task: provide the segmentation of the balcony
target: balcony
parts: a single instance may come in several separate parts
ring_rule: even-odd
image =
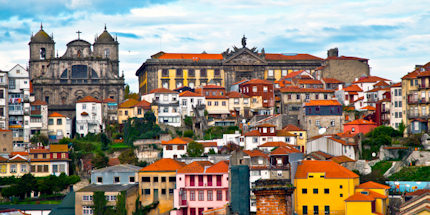
[[[410,111],[409,113],[408,111],[408,118],[417,118],[419,116],[418,112],[414,112]]]
[[[417,87],[420,89],[429,89],[430,87],[430,85],[422,84]]]
[[[97,120],[77,120],[77,122],[76,120],[77,124],[93,124],[97,125],[101,123]]]
[[[418,98],[414,97],[408,97],[407,101],[409,105],[410,104],[417,104],[418,102]]]
[[[9,115],[24,115],[24,111],[22,110],[9,110]]]

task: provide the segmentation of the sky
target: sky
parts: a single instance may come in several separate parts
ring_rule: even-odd
[[[15,64],[28,65],[29,52],[28,43],[32,34],[36,34],[43,22],[43,28],[49,35],[53,34],[59,56],[64,54],[67,43],[77,38],[77,30],[82,31],[80,38],[93,43],[96,35],[102,33],[105,25],[110,33],[118,38],[120,54],[120,71],[124,71],[126,82],[134,92],[138,92],[138,80],[135,73],[141,64],[152,55],[160,51],[188,53],[220,53],[235,45],[240,47],[242,35],[246,35],[248,47],[264,48],[266,53],[306,53],[325,58],[328,49],[337,47],[340,55],[368,58],[371,69],[371,75],[381,76],[397,82],[406,73],[412,71],[415,65],[421,65],[430,61],[430,10],[428,6],[429,1],[417,0],[412,1],[374,0],[365,1],[353,0],[346,1],[323,0],[292,0],[288,1],[264,0],[172,0],[166,1],[142,0],[0,0],[0,70],[10,70]]]

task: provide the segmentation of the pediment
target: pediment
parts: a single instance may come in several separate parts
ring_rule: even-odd
[[[254,53],[247,48],[243,48],[224,59],[223,64],[228,65],[266,65],[267,63],[265,59],[261,56],[255,53]]]

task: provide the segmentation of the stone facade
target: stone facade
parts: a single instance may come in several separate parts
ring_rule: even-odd
[[[291,185],[287,180],[277,179],[267,179],[265,180],[260,180],[256,182],[256,186],[253,191],[257,198],[257,210],[256,214],[259,215],[273,214],[278,215],[287,215],[292,214],[292,200],[291,196],[294,190],[294,186],[287,186]]]
[[[35,96],[35,98],[47,102],[49,106],[49,111],[56,111],[72,118],[75,113],[75,102],[80,99],[89,95],[99,100],[103,100],[107,98],[112,98],[118,103],[122,101],[123,97],[124,77],[119,75],[119,62],[118,49],[119,43],[107,32],[106,27],[102,34],[98,36],[93,44],[79,38],[68,43],[66,52],[60,57],[54,55],[55,49],[55,43],[52,37],[47,34],[41,26],[40,31],[32,37],[29,44],[30,50],[29,70]]]

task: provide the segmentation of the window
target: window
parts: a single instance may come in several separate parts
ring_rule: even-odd
[[[314,215],[320,214],[319,213],[319,207],[318,206],[314,206]]]
[[[316,120],[316,126],[320,126],[320,120]]]
[[[274,75],[274,71],[272,70],[268,70],[268,75],[269,77],[273,77]]]
[[[161,182],[166,182],[166,177],[161,177]]]
[[[182,77],[183,76],[183,72],[182,69],[176,69],[176,77]]]
[[[206,69],[201,69],[200,72],[200,77],[206,77],[207,75]]]
[[[190,201],[195,201],[195,191],[190,191]]]
[[[355,127],[352,127],[351,131],[354,132],[355,132]]]
[[[150,177],[142,177],[142,182],[151,182]]]
[[[207,191],[207,201],[213,201],[213,192],[214,191],[211,190]]]
[[[62,125],[62,119],[57,119],[57,125]]]
[[[27,172],[27,165],[25,164],[21,164],[21,172],[23,173]]]
[[[10,173],[16,173],[17,171],[17,165],[15,164],[11,164],[10,167]]]
[[[174,192],[174,190],[173,189],[169,189],[169,194],[173,194]]]
[[[214,76],[220,76],[221,74],[220,75],[220,70],[219,69],[215,69],[214,72]]]
[[[327,188],[324,189],[324,194],[329,194],[329,189]]]
[[[82,206],[83,210],[83,214],[93,214],[93,210],[91,206]]]
[[[220,190],[218,190],[216,196],[217,194],[217,201],[222,201],[222,191]]]
[[[83,201],[92,201],[93,200],[93,196],[91,195],[84,195],[83,197]]]
[[[169,182],[176,182],[176,177],[169,177]]]
[[[185,146],[184,148],[184,145],[181,145],[177,146],[177,149],[180,150],[184,150]]]
[[[207,102],[208,106],[212,106],[212,102],[210,101]]]
[[[340,194],[340,197],[343,197],[343,194]]]
[[[207,186],[212,186],[212,177],[213,179],[212,175],[208,175],[207,178]]]
[[[130,184],[131,183],[135,183],[135,177],[134,176],[130,176],[129,179]]]
[[[313,194],[318,194],[318,189],[316,188],[313,189]]]
[[[192,174],[190,177],[190,186],[195,186],[195,178]]]
[[[161,193],[162,195],[166,195],[166,189],[161,189]]]
[[[114,183],[120,183],[120,177],[116,176],[115,178],[114,176]]]
[[[216,181],[217,185],[216,183],[217,186],[221,186],[222,175],[221,177],[221,175],[217,175],[216,177],[217,183]]]
[[[162,72],[162,77],[168,77],[169,76],[169,72],[168,69],[163,69]]]
[[[103,183],[103,177],[97,177],[97,183]]]
[[[199,175],[198,178],[198,186],[203,186],[203,175]]]
[[[305,205],[303,206],[302,207],[303,215],[307,215],[308,213],[308,209],[306,205]]]
[[[128,110],[124,110],[126,111],[124,112],[127,117],[128,115]]]
[[[297,94],[296,97],[297,100],[301,99],[300,98],[300,94]]]
[[[253,86],[252,90],[253,92],[257,92],[257,86]]]
[[[226,102],[224,101],[222,101],[222,106],[226,106]]]
[[[193,69],[189,69],[188,72],[188,76],[191,77],[195,77],[195,70]]]
[[[326,214],[330,214],[330,206],[326,206],[328,205],[324,206],[324,213]]]
[[[216,100],[214,103],[214,106],[218,106],[219,104],[218,100],[217,102]]]
[[[335,125],[335,120],[331,120],[330,124],[333,128]]]
[[[153,177],[153,181],[154,183],[158,183],[159,179],[159,177],[157,176],[155,177]]]
[[[307,194],[307,189],[305,188],[302,189],[302,194]]]
[[[344,187],[341,185],[338,187],[341,189]]]
[[[204,201],[204,191],[198,191],[198,200],[200,201]]]
[[[263,92],[268,92],[268,87],[266,86],[263,87]]]
[[[150,189],[145,189],[144,192],[145,195],[150,195],[151,191],[150,193]]]
[[[48,125],[53,125],[54,123],[54,119],[49,119],[48,121]]]

